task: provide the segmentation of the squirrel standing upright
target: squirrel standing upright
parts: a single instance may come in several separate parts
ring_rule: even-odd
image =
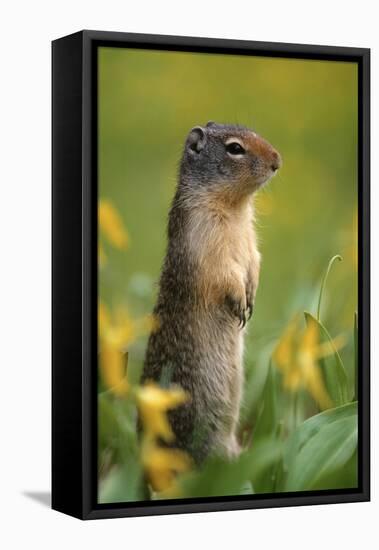
[[[169,215],[167,251],[160,278],[158,299],[154,312],[159,327],[150,334],[141,382],[154,381],[165,387],[178,384],[190,395],[189,402],[169,412],[169,420],[175,435],[174,446],[186,450],[199,465],[210,453],[232,458],[239,454],[240,448],[236,435],[243,382],[243,343],[245,322],[251,317],[259,277],[260,259],[253,224],[252,194],[271,178],[281,166],[281,156],[268,142],[246,127],[208,122],[205,127],[194,127],[187,137],[181,162],[178,184]]]

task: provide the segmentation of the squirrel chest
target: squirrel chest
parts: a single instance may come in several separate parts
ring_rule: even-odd
[[[253,209],[249,201],[232,209],[223,209],[221,204],[214,203],[199,205],[189,214],[187,235],[189,252],[193,256],[196,267],[197,283],[197,293],[201,304],[207,308],[223,304],[227,296],[244,301],[242,294],[246,293],[246,286],[249,285],[254,295],[258,285],[260,261],[260,255],[257,248],[256,237],[253,225]]]

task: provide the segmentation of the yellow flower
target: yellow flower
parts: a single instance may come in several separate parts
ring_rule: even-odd
[[[98,322],[100,342],[100,366],[103,379],[106,386],[115,394],[121,397],[127,394],[129,387],[126,377],[127,359],[127,355],[124,351],[125,347],[134,339],[134,331],[132,323],[126,314],[120,315],[116,321],[112,320],[109,312],[105,305],[100,302],[98,312]]]
[[[150,439],[143,442],[142,449],[142,462],[148,479],[153,489],[158,492],[164,491],[172,489],[177,475],[185,472],[191,469],[192,465],[191,459],[185,452],[178,449],[164,448],[156,445],[154,441]]]
[[[112,317],[104,302],[100,302],[98,310],[98,322],[100,346],[100,366],[103,379],[106,386],[115,394],[121,397],[125,396],[129,388],[126,377],[127,359],[126,348],[140,336],[145,334],[156,328],[157,322],[154,317],[150,315],[138,320],[132,320],[128,315],[125,309],[119,308]]]
[[[128,235],[124,227],[120,216],[114,206],[108,201],[103,199],[99,201],[98,215],[100,228],[111,244],[117,248],[126,250],[128,242]]]
[[[160,438],[167,442],[172,442],[175,438],[167,417],[167,411],[183,404],[188,401],[188,394],[179,388],[162,389],[157,384],[150,382],[136,389],[135,396],[143,428],[143,433],[141,458],[148,479],[153,489],[159,492],[174,489],[176,475],[190,469],[192,465],[190,457],[183,451],[173,448],[167,448],[157,445],[157,439]]]
[[[322,409],[331,408],[333,404],[325,386],[321,370],[318,364],[319,359],[333,354],[333,349],[330,343],[319,344],[319,328],[315,319],[309,317],[306,327],[301,331],[299,325],[300,319],[298,315],[289,324],[273,353],[273,359],[277,367],[283,374],[283,385],[290,390],[295,392],[303,387],[309,392]],[[342,338],[333,342],[335,348],[342,346]]]
[[[168,410],[176,407],[188,401],[188,395],[181,388],[163,389],[153,383],[148,383],[137,390],[137,402],[146,438],[151,439],[156,437],[160,437],[167,442],[173,441],[175,437],[170,425],[166,414]]]
[[[119,397],[124,397],[128,394],[129,386],[126,376],[128,358],[128,354],[124,353],[111,342],[107,340],[105,340],[102,345],[100,360],[101,370],[103,378],[105,384],[113,393]]]

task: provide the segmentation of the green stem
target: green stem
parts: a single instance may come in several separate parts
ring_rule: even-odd
[[[328,266],[323,278],[320,291],[318,303],[317,314],[317,320],[320,321],[320,316],[322,299],[324,290],[329,273],[333,264],[336,260],[342,261],[343,258],[339,255],[334,255],[329,262]]]

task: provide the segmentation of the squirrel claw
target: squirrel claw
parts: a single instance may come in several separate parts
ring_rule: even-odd
[[[229,295],[227,298],[227,302],[231,312],[236,318],[237,316],[238,324],[239,329],[243,329],[246,324],[247,320],[247,312],[248,310],[245,305],[240,302],[236,300],[233,300]]]
[[[249,304],[248,302],[247,309],[246,311],[248,312],[247,316],[247,320],[248,322],[251,318],[253,313],[253,306],[250,302]]]
[[[246,316],[246,311],[248,310],[241,310],[239,316],[239,321],[238,326],[241,330],[242,329],[245,327],[247,321]]]

